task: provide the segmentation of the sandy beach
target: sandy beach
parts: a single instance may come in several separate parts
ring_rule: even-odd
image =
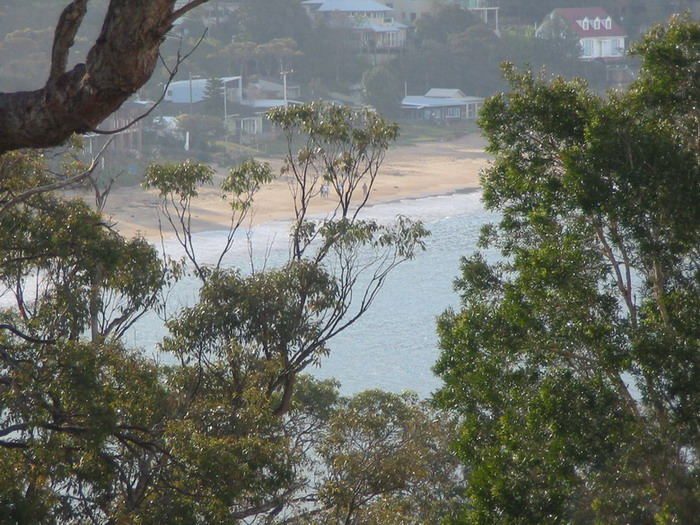
[[[411,145],[394,147],[389,150],[367,203],[372,204],[406,198],[418,198],[426,196],[447,194],[479,186],[479,173],[488,161],[488,155],[484,151],[484,140],[477,134],[470,134],[459,138],[437,142],[422,142]],[[113,190],[104,211],[119,232],[126,236],[139,234],[150,240],[159,238],[156,192],[126,187]],[[280,178],[262,188],[256,197],[248,224],[254,225],[293,217],[293,209],[288,183]],[[230,217],[227,203],[220,198],[215,187],[202,189],[193,206],[193,231],[198,232],[227,229]],[[330,211],[334,206],[331,198],[325,199],[318,197],[312,203],[311,212],[319,214]],[[279,158],[257,158],[269,162],[277,173],[282,162]]]

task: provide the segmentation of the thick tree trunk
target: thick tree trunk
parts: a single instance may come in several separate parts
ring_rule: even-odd
[[[176,0],[111,0],[100,35],[89,53],[85,64],[79,64],[69,71],[65,71],[66,58],[84,14],[87,0],[72,0],[63,12],[55,33],[50,76],[44,88],[30,92],[0,93],[0,153],[21,148],[41,148],[59,145],[74,133],[84,133],[93,130],[146,82],[153,72],[157,63],[159,46],[176,18],[208,0],[193,0],[178,10],[174,9]]]

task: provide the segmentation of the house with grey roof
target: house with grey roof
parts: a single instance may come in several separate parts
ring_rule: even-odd
[[[164,97],[164,101],[179,104],[191,104],[201,102],[204,98],[209,80],[200,78],[189,78],[191,79],[170,82]],[[239,76],[228,76],[220,78],[227,93],[228,99],[238,101],[242,98],[242,78]]]
[[[387,5],[373,0],[305,0],[302,4],[311,18],[318,23],[325,23],[331,26],[348,27],[357,37],[357,46],[368,52],[389,52],[401,50],[405,47],[406,43],[407,26],[396,21],[394,17],[393,9]]]
[[[432,88],[424,96],[405,96],[402,101],[402,112],[406,118],[413,120],[439,121],[448,123],[476,119],[479,111],[483,105],[484,99],[480,97],[466,96],[460,89]]]

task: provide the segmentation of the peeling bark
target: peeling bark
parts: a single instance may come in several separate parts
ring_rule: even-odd
[[[176,19],[207,0],[193,0],[176,10],[176,0],[111,0],[100,34],[89,52],[85,63],[78,64],[71,70],[65,71],[67,55],[82,21],[88,0],[74,0],[67,5],[60,18],[55,32],[51,68],[46,85],[40,90],[8,93],[0,93],[0,153],[21,148],[42,148],[60,145],[74,133],[85,133],[91,131],[148,81],[157,64],[159,47]]]

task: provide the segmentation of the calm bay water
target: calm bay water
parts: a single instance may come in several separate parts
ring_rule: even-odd
[[[446,308],[458,305],[458,298],[452,288],[453,281],[458,276],[460,258],[474,251],[481,225],[497,220],[496,216],[482,210],[479,191],[387,203],[368,208],[365,217],[388,222],[399,214],[424,221],[431,234],[427,241],[427,250],[400,266],[393,272],[370,310],[356,323],[331,341],[331,354],[323,360],[320,366],[307,370],[319,378],[335,378],[340,381],[342,393],[350,394],[370,388],[379,388],[395,392],[410,389],[425,397],[439,386],[439,380],[430,370],[438,356],[435,320]],[[226,260],[226,264],[250,270],[252,264],[257,270],[279,264],[286,259],[288,223],[276,222],[257,227],[249,232],[240,232],[235,248]],[[127,342],[159,357],[155,346],[165,333],[162,320],[152,314],[140,320],[127,336]],[[170,294],[169,304],[172,311],[195,302],[199,283],[193,279],[179,283]],[[195,241],[202,260],[212,259],[219,249],[223,233],[209,232],[197,235]],[[171,256],[180,255],[176,245],[169,241],[164,248]]]

